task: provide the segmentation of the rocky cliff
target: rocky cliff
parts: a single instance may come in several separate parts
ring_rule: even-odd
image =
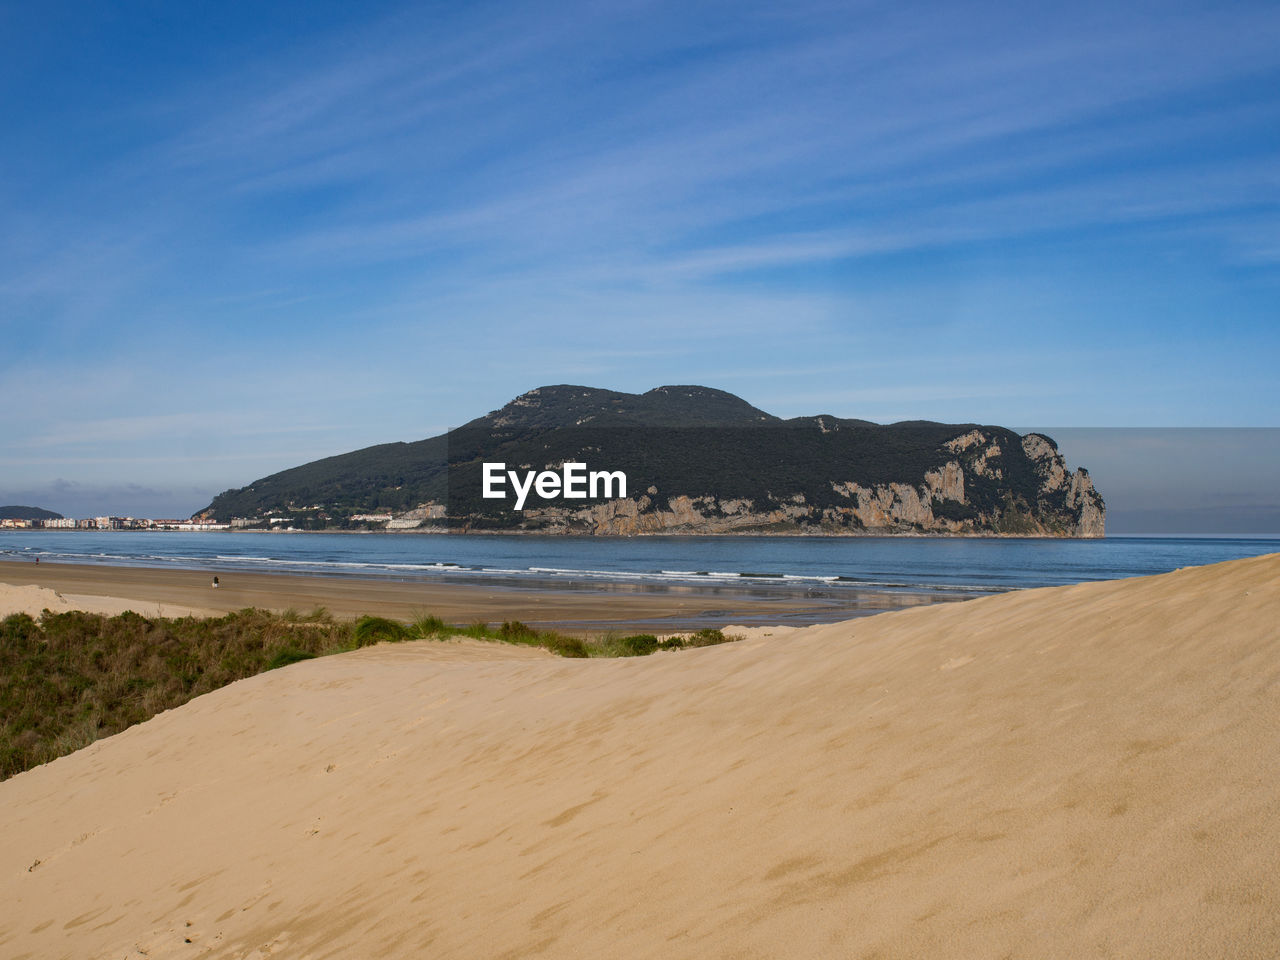
[[[1039,480],[1034,503],[1008,494],[996,508],[981,510],[965,497],[966,478],[1000,486],[1003,476],[1000,440],[976,428],[944,444],[955,457],[925,473],[922,483],[891,482],[865,486],[851,481],[832,480],[829,486],[840,502],[824,506],[808,503],[804,494],[754,500],[682,493],[664,497],[655,485],[636,496],[579,507],[544,506],[527,509],[518,529],[529,532],[623,536],[654,534],[755,534],[892,535],[896,534],[1045,536],[1095,538],[1104,536],[1105,505],[1084,468],[1071,472],[1051,440],[1035,433],[1021,437],[1021,449],[1032,462]],[[432,512],[439,523],[445,523],[443,505],[415,512],[424,519]]]

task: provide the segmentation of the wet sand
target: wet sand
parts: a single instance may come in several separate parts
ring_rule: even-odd
[[[928,603],[942,598],[923,594],[840,591],[834,595],[820,591],[788,590],[773,585],[723,586],[644,585],[560,580],[529,584],[403,581],[328,576],[216,571],[221,586],[211,588],[213,572],[130,567],[0,561],[0,584],[41,586],[78,599],[82,610],[95,606],[90,598],[110,598],[109,607],[101,612],[117,612],[120,602],[135,604],[135,612],[154,615],[160,603],[169,612],[188,609],[196,615],[255,607],[277,610],[292,608],[305,613],[321,605],[340,618],[372,614],[406,620],[427,612],[453,623],[492,622],[515,619],[537,626],[550,626],[579,631],[625,629],[678,630],[734,622],[749,624],[774,623],[802,624],[838,622],[855,616]]]

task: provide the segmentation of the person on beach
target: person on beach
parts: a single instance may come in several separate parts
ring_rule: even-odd
[[[215,575],[212,580],[212,588],[217,589],[219,586],[219,578]]]

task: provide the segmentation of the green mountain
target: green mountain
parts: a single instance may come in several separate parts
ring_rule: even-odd
[[[41,520],[64,519],[61,514],[37,507],[18,505],[0,506],[0,520],[9,519]]]
[[[302,465],[217,496],[201,516],[267,526],[271,517],[287,517],[293,526],[320,528],[383,526],[388,528],[628,535],[650,533],[811,533],[834,534],[943,533],[1102,536],[1106,508],[1084,469],[1070,472],[1052,440],[1037,434],[1021,436],[1004,427],[915,421],[886,425],[823,415],[782,420],[726,392],[699,386],[665,386],[637,395],[580,386],[560,385],[537,388],[447,434],[411,443],[383,444]],[[500,462],[516,472],[556,470],[565,462],[585,463],[589,470],[622,471],[627,479],[626,495],[569,500],[531,494],[522,511],[513,510],[513,499],[485,499],[482,495],[485,462]],[[355,519],[372,514],[393,520]]]

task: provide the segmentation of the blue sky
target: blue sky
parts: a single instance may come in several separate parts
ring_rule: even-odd
[[[191,513],[218,491],[323,455],[439,433],[540,384],[568,382],[639,391],[664,383],[700,383],[727,389],[776,414],[1086,426],[1280,427],[1280,8],[1273,3],[1059,4],[755,3],[179,4],[52,3],[0,5],[0,316],[6,347],[0,354],[0,502],[30,502],[67,512]]]

